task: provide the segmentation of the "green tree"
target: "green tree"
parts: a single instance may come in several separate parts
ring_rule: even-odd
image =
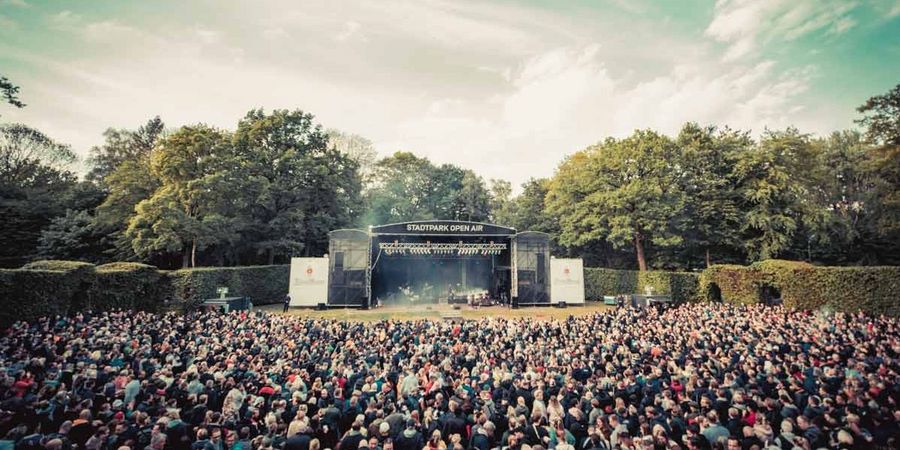
[[[361,158],[363,145],[358,139],[353,148],[340,148],[329,145],[328,136],[314,120],[314,116],[299,110],[276,110],[268,114],[261,110],[251,110],[240,122],[234,137],[234,146],[246,163],[240,169],[240,179],[246,179],[246,191],[253,197],[249,204],[249,220],[252,225],[248,233],[250,246],[272,263],[278,256],[289,256],[303,252],[307,255],[321,254],[327,251],[327,233],[331,230],[351,225],[362,212],[360,195],[361,183],[355,158]]]
[[[147,157],[156,144],[164,135],[165,126],[160,117],[156,116],[136,130],[128,130],[109,128],[104,133],[104,143],[91,149],[91,154],[87,162],[91,168],[84,179],[105,187],[107,177],[126,162],[140,160]]]
[[[239,201],[230,178],[236,161],[228,133],[203,125],[183,127],[162,140],[151,154],[150,170],[160,181],[160,186],[149,199],[140,201],[135,207],[135,214],[131,219],[125,235],[130,238],[134,252],[139,256],[148,257],[156,253],[181,252],[183,268],[197,266],[197,252],[211,246],[234,244],[242,225],[240,220],[229,213],[235,201]]]
[[[741,232],[747,255],[753,261],[784,256],[798,236],[803,240],[820,228],[824,213],[814,200],[810,188],[814,183],[814,168],[816,153],[808,135],[804,134],[793,128],[782,131],[766,131],[755,150],[742,153],[734,169],[742,199],[740,206],[745,215]]]
[[[865,128],[866,139],[871,143],[877,146],[900,146],[900,83],[887,93],[870,98],[864,104],[857,108],[858,112],[865,115],[856,121]]]
[[[77,185],[75,175],[68,169],[77,159],[68,146],[56,142],[39,131],[21,124],[1,124],[0,129],[0,218],[0,265],[9,266],[19,265],[35,255],[41,230],[49,224],[53,218],[64,214],[71,189]]]
[[[753,143],[746,133],[725,129],[719,130],[713,126],[702,127],[694,123],[687,123],[681,130],[676,140],[681,156],[678,169],[684,172],[679,178],[685,196],[685,203],[682,235],[686,243],[679,253],[701,255],[707,267],[712,264],[712,253],[733,253],[734,248],[739,248],[739,231],[743,216],[739,208],[740,197],[732,171],[740,155],[750,149]],[[682,267],[691,266],[690,261],[682,260]]]
[[[14,84],[4,76],[0,76],[0,91],[5,102],[18,108],[22,108],[26,106],[23,102],[19,100],[18,95],[20,88]]]
[[[360,175],[364,182],[370,176],[378,159],[378,155],[372,142],[368,139],[357,134],[347,133],[334,129],[328,129],[326,133],[329,145],[333,149],[348,157],[357,164]]]
[[[376,164],[373,171],[372,184],[367,193],[370,209],[367,215],[367,224],[382,224],[416,220],[436,219],[432,206],[433,200],[432,189],[434,182],[435,168],[427,158],[420,158],[409,152],[396,152],[392,156],[381,159]]]
[[[865,116],[857,121],[865,128],[865,137],[872,146],[867,155],[866,171],[872,182],[872,190],[866,201],[867,210],[871,211],[874,229],[881,240],[896,243],[900,240],[900,84],[887,93],[871,98],[857,110]]]
[[[510,182],[502,179],[490,179],[488,183],[489,202],[490,216],[489,220],[496,224],[507,225],[510,223],[504,221],[503,211],[507,210],[512,199],[512,186]]]
[[[43,259],[79,260],[81,261],[96,262],[103,260],[106,248],[93,217],[85,210],[68,210],[65,215],[54,218],[48,227],[44,228],[41,233],[37,250],[38,256]]]
[[[649,243],[661,247],[676,245],[682,241],[671,221],[677,218],[686,200],[677,180],[679,173],[674,165],[680,160],[678,147],[668,138],[652,131],[637,131],[625,140],[609,139],[575,154],[564,161],[551,181],[546,202],[550,213],[560,219],[560,243],[567,246],[585,246],[605,239],[618,248],[630,246],[634,249],[639,270],[646,270],[648,266],[645,247]]]

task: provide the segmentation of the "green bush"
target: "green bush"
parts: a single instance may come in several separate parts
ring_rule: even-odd
[[[761,277],[757,271],[750,267],[737,265],[713,265],[703,271],[699,279],[698,294],[699,300],[709,301],[714,300],[714,286],[718,287],[723,302],[741,304],[751,304],[758,303],[761,283]]]
[[[185,309],[200,303],[203,299],[217,297],[217,288],[223,286],[229,287],[229,296],[249,296],[256,305],[280,302],[288,289],[290,267],[288,265],[189,269],[167,272],[159,271],[156,267],[137,263],[119,262],[98,266],[76,261],[37,261],[18,269],[0,269],[0,326],[6,326],[18,320],[33,320],[42,316],[51,316],[85,310],[133,309],[155,311],[166,309]]]
[[[167,275],[171,284],[174,300],[184,307],[189,308],[198,304],[204,299],[218,297],[217,289],[224,286],[229,289],[228,296],[249,296],[255,305],[269,304],[280,302],[288,291],[290,265],[276,265],[270,266],[223,267],[185,269],[169,272]]]
[[[697,296],[698,274],[685,272],[651,271],[642,272],[629,270],[620,270],[600,268],[585,268],[585,298],[591,300],[600,300],[603,296],[612,295],[644,293],[647,287],[652,287],[653,294],[664,295],[671,295],[674,301],[679,302],[691,300]]]
[[[715,265],[705,270],[700,276],[699,296],[705,300],[710,300],[713,284],[720,289],[722,300],[731,303],[755,304],[762,301],[762,289],[767,286],[777,289],[785,306],[794,309],[811,310],[825,308],[837,311],[850,312],[863,311],[868,313],[900,316],[900,304],[897,300],[897,293],[900,288],[900,267],[819,267],[803,262],[779,260],[766,260],[747,266]]]
[[[44,316],[64,315],[69,313],[71,305],[79,303],[78,298],[84,295],[86,278],[81,273],[43,270],[37,270],[1,269],[0,274],[0,298],[2,302],[0,309],[0,326],[7,326],[19,320],[32,320]]]
[[[98,310],[123,309],[135,309],[153,311],[160,311],[172,296],[168,278],[163,277],[161,273],[156,267],[143,264],[118,262],[98,266],[95,270],[95,281],[90,288],[87,307]]]
[[[91,271],[94,265],[86,262],[78,261],[54,260],[40,260],[28,263],[22,266],[21,269],[26,270],[37,270],[60,271],[68,272],[69,271],[82,270]]]
[[[585,298],[589,300],[602,300],[603,296],[637,293],[638,283],[637,271],[608,269],[604,268],[584,268]]]

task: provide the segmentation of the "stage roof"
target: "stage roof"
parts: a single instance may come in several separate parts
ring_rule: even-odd
[[[370,227],[371,234],[408,235],[465,236],[511,236],[517,234],[514,228],[478,222],[435,220],[398,223]]]

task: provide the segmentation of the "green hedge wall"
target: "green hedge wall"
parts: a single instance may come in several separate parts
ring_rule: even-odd
[[[874,314],[885,314],[900,317],[900,302],[897,294],[900,290],[900,267],[819,267],[804,262],[777,260],[766,260],[747,266],[715,265],[705,270],[700,276],[699,297],[703,300],[710,300],[713,285],[718,286],[723,301],[731,303],[754,304],[763,301],[761,291],[766,285],[778,290],[785,306],[790,308],[810,310],[824,307],[838,311],[850,312],[863,311]]]
[[[224,286],[229,288],[228,296],[249,296],[255,305],[268,304],[280,302],[288,291],[290,269],[290,265],[276,265],[274,266],[256,266],[183,269],[166,273],[172,286],[173,297],[175,301],[189,307],[206,298],[218,297],[217,288]]]
[[[750,267],[737,265],[713,265],[702,272],[699,279],[698,300],[705,301],[715,301],[714,286],[718,287],[721,301],[739,304],[753,304],[759,302],[760,274]]]
[[[584,268],[585,286],[585,297],[589,300],[599,300],[606,295],[644,293],[647,286],[651,286],[654,294],[672,295],[674,301],[688,301],[696,298],[699,280],[698,274],[683,272],[653,271],[644,271],[620,270],[600,268]]]
[[[84,310],[136,309],[153,311],[190,308],[206,298],[217,297],[216,289],[221,286],[229,287],[229,296],[249,296],[256,305],[280,302],[288,289],[289,265],[212,268],[198,268],[173,271],[160,271],[156,267],[137,263],[113,263],[99,266],[75,261],[37,261],[17,269],[0,269],[0,326],[6,326],[18,320],[31,320],[44,316],[69,313]]]
[[[44,316],[53,316],[68,313],[71,305],[78,303],[74,300],[83,295],[86,279],[82,274],[59,271],[37,270],[0,269],[0,316],[0,325],[5,326],[19,320],[31,320]]]
[[[98,310],[121,309],[136,309],[154,311],[158,311],[167,306],[168,301],[171,297],[171,285],[166,277],[154,266],[136,263],[126,263],[121,262],[96,266],[94,274],[95,279],[87,293],[88,307]]]

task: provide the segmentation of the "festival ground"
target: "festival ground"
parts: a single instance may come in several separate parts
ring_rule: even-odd
[[[612,307],[596,302],[590,302],[580,306],[570,306],[566,308],[546,307],[523,307],[519,309],[512,309],[501,306],[482,307],[475,309],[468,306],[463,306],[458,310],[454,310],[451,305],[444,304],[416,306],[388,306],[369,310],[347,309],[332,309],[321,311],[309,308],[291,308],[287,314],[313,318],[321,318],[366,321],[377,321],[389,319],[406,320],[418,320],[422,319],[441,320],[450,315],[461,314],[463,319],[476,319],[486,317],[495,317],[514,318],[529,317],[540,320],[563,319],[571,315],[580,316],[606,310]],[[282,313],[282,304],[258,306],[263,311]]]

